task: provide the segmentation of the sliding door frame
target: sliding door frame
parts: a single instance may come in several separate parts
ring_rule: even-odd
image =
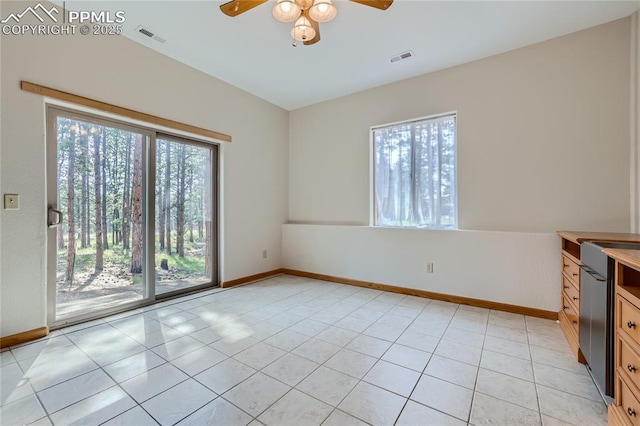
[[[164,293],[160,295],[154,294],[156,300],[160,300],[195,291],[202,290],[215,286],[219,286],[219,271],[218,267],[219,263],[219,212],[218,208],[219,202],[218,194],[219,176],[219,148],[218,144],[209,143],[195,138],[189,138],[172,134],[168,132],[157,131],[154,136],[150,158],[156,158],[157,140],[164,140],[203,148],[209,150],[211,155],[211,190],[210,194],[211,204],[211,228],[212,232],[210,244],[211,245],[210,268],[211,273],[210,282]],[[152,243],[155,244],[155,219],[156,215],[155,208],[155,191],[152,191],[153,200],[150,202],[152,210],[150,214],[154,221],[149,220],[150,234],[154,236]],[[150,255],[150,259],[147,260],[154,269],[153,286],[155,291],[155,257]],[[155,178],[155,167],[156,163],[154,160],[152,176]]]
[[[142,213],[146,226],[144,227],[143,258],[144,265],[142,278],[144,291],[142,299],[124,303],[115,307],[103,309],[95,312],[56,320],[57,300],[56,264],[57,254],[57,241],[56,228],[46,228],[46,280],[47,310],[46,319],[50,330],[99,318],[153,304],[162,300],[197,291],[214,288],[220,285],[220,253],[219,249],[221,236],[220,217],[220,143],[206,141],[196,137],[175,134],[171,132],[102,115],[98,113],[47,102],[45,106],[46,176],[46,216],[48,221],[48,208],[58,208],[58,193],[57,156],[58,152],[57,129],[57,118],[61,116],[141,134],[144,138],[142,164],[144,176],[142,191]],[[211,280],[203,284],[157,295],[155,291],[155,192],[156,154],[157,139],[165,137],[176,142],[202,147],[211,150],[211,242]]]

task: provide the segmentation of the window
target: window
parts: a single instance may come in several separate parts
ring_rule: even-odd
[[[456,164],[456,114],[447,114],[439,116],[409,121],[381,127],[372,128],[374,196],[374,224],[378,226],[446,228],[457,228]]]
[[[161,133],[151,128],[50,105],[47,109],[48,119],[48,197],[50,225],[48,238],[49,325],[57,326],[135,307],[183,292],[212,287],[218,283],[217,249],[219,244],[217,229],[218,144]]]

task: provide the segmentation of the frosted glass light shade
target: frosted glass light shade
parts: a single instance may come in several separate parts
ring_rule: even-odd
[[[296,21],[294,26],[291,32],[291,36],[296,40],[300,41],[304,41],[313,39],[316,35],[316,31],[311,25],[310,21],[304,16],[302,16]]]
[[[272,10],[273,16],[278,20],[282,22],[293,22],[299,17],[301,13],[301,9],[294,0],[278,0]]]
[[[314,21],[319,22],[326,22],[334,19],[337,13],[337,10],[330,0],[315,0],[313,6],[309,10],[309,15]]]

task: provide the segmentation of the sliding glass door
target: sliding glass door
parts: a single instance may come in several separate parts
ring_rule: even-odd
[[[153,130],[63,109],[49,107],[47,111],[48,175],[48,320],[50,326],[83,320],[151,302],[157,298],[217,284],[217,222],[216,218],[217,158],[217,145],[197,142],[167,135],[159,135]]]

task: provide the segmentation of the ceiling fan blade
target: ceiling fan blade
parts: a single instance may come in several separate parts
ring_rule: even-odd
[[[228,16],[233,17],[237,16],[268,1],[269,0],[254,0],[250,1],[246,0],[235,0],[225,3],[220,6],[221,11]]]
[[[350,0],[353,2],[372,7],[383,10],[385,10],[389,8],[393,2],[393,0]]]
[[[318,22],[317,22],[310,18],[307,11],[304,11],[304,14],[310,22],[312,26],[316,33],[315,37],[310,40],[307,40],[302,43],[305,45],[312,45],[320,41],[320,31]]]

